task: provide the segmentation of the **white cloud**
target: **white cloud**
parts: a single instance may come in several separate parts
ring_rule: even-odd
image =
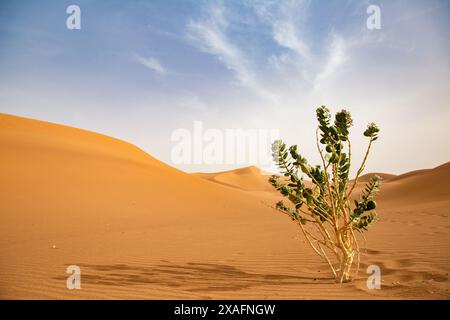
[[[143,57],[139,55],[135,54],[134,58],[137,62],[141,64],[147,68],[161,75],[165,75],[167,71],[161,64],[158,60],[152,57]]]
[[[271,60],[279,64],[281,63],[300,66],[303,63],[311,62],[313,57],[305,36],[302,33],[306,24],[307,2],[300,0],[288,0],[290,1],[264,2],[256,2],[251,4],[252,9],[258,18],[271,29],[271,35],[274,42],[281,48],[288,49],[277,56],[275,55],[271,56]]]
[[[327,59],[325,62],[323,67],[317,74],[314,81],[314,90],[318,89],[324,81],[331,77],[337,70],[345,61],[346,57],[346,50],[347,46],[346,42],[342,37],[337,35],[333,35],[333,39],[331,43],[328,51],[329,51]]]
[[[309,49],[307,45],[299,36],[297,32],[295,24],[292,23],[292,21],[275,21],[272,26],[273,28],[273,39],[281,46],[290,49],[295,52],[298,56],[303,58],[310,59],[311,55]]]
[[[300,89],[303,95],[318,91],[326,81],[336,74],[340,66],[344,63],[348,47],[346,39],[336,33],[330,33],[331,40],[329,46],[321,46],[313,45],[307,41],[307,37],[302,33],[307,23],[308,2],[294,0],[281,2],[254,2],[248,3],[254,15],[254,20],[239,16],[239,11],[233,11],[233,15],[229,15],[226,7],[219,5],[209,7],[204,18],[190,21],[187,26],[187,38],[189,42],[200,50],[216,57],[225,67],[231,71],[238,84],[251,90],[266,99],[268,103],[280,104],[297,97]],[[247,24],[254,24],[260,29],[267,26],[274,48],[280,49],[273,52],[268,52],[266,65],[261,65],[262,61],[258,61],[252,54],[260,50],[247,43],[245,46],[234,40],[236,35],[231,33],[231,24],[242,20]],[[318,48],[313,52],[312,47]]]
[[[258,81],[255,73],[244,51],[242,50],[230,40],[227,34],[228,21],[225,16],[223,6],[216,6],[211,8],[208,13],[208,18],[195,21],[191,20],[187,26],[187,39],[195,46],[204,52],[208,53],[216,57],[225,67],[233,72],[235,78],[239,84],[250,89],[265,98],[275,99],[274,95],[265,89]]]

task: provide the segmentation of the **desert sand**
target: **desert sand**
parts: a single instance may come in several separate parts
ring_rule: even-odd
[[[164,164],[133,145],[104,135],[41,121],[0,114],[0,299],[423,299],[450,299],[450,241],[450,162],[433,169],[415,171],[398,176],[385,174],[381,193],[378,198],[380,219],[367,234],[367,251],[362,257],[362,269],[353,283],[335,284],[327,266],[307,247],[297,226],[272,207],[279,197],[256,166],[212,174],[187,174]],[[371,264],[380,265],[382,273],[382,289],[367,290],[365,268]],[[70,265],[81,266],[81,290],[66,289],[66,268]]]

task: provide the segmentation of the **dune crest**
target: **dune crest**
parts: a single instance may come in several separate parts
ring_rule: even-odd
[[[260,169],[255,166],[250,166],[232,170],[214,173],[194,173],[193,175],[200,177],[207,180],[226,186],[242,190],[251,191],[272,191],[273,188],[269,185],[268,180],[268,175],[266,174]]]
[[[393,202],[400,202],[410,204],[417,204],[431,202],[450,201],[450,163],[448,162],[432,169],[417,170],[396,176],[388,180],[388,183],[383,184],[384,191],[381,195],[383,200]]]
[[[395,177],[396,177],[396,175],[384,173],[380,173],[376,172],[374,173],[369,173],[362,175],[358,178],[358,182],[368,182],[373,176],[377,176],[381,177],[383,182],[385,182],[389,181]],[[354,181],[354,180],[355,179],[351,180]]]
[[[361,176],[358,180],[358,184],[357,191],[361,189],[373,176],[377,175],[382,178],[382,188],[380,194],[380,199],[384,201],[411,202],[443,201],[450,200],[450,162],[432,169],[417,170],[399,175],[388,174],[384,173],[368,173]],[[269,191],[277,193],[267,182],[268,176],[261,173],[261,169],[254,167],[245,167],[228,171],[213,173],[198,173],[192,174],[209,181],[247,191]]]

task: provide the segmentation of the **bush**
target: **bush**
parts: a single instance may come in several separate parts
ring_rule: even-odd
[[[376,176],[372,177],[363,190],[359,198],[351,203],[352,195],[359,178],[364,169],[373,142],[378,139],[379,128],[373,123],[369,124],[363,135],[369,138],[368,146],[365,155],[353,181],[349,180],[349,176],[351,161],[351,143],[349,137],[349,129],[352,125],[352,119],[350,113],[344,109],[336,114],[332,124],[330,111],[323,105],[316,110],[318,125],[316,136],[317,148],[322,161],[321,165],[311,166],[308,162],[300,153],[296,144],[288,148],[284,142],[280,140],[274,142],[272,148],[274,160],[282,171],[285,178],[275,175],[270,177],[269,182],[285,197],[289,200],[290,205],[286,205],[283,201],[277,203],[276,208],[287,215],[299,225],[305,238],[313,250],[328,263],[337,282],[341,283],[350,281],[353,267],[356,266],[356,274],[358,273],[360,258],[360,248],[355,232],[362,233],[377,219],[376,204],[374,197],[379,190],[380,178]],[[304,178],[309,179],[311,183],[305,183]],[[329,258],[330,253],[334,259]]]

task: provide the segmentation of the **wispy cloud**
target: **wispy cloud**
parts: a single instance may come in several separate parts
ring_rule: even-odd
[[[319,89],[326,80],[336,73],[345,60],[347,46],[345,38],[335,32],[329,34],[331,40],[328,46],[309,43],[307,37],[303,34],[307,23],[308,2],[296,0],[277,2],[250,2],[249,6],[253,14],[253,20],[239,15],[239,10],[233,10],[233,15],[229,15],[228,8],[221,5],[210,6],[206,11],[205,17],[197,20],[190,20],[187,26],[187,38],[189,42],[200,50],[216,57],[225,67],[231,71],[238,84],[249,89],[263,97],[275,102],[280,101],[281,91],[286,95],[286,88],[280,88],[280,83],[297,91],[301,87],[314,92]],[[272,50],[265,50],[267,64],[257,59],[253,54],[261,48],[253,47],[251,43],[244,43],[236,41],[239,37],[238,30],[233,24],[241,20],[248,24],[252,24],[260,29],[270,30],[268,34],[272,42],[269,47]]]
[[[328,49],[328,56],[324,64],[322,69],[318,72],[314,80],[314,84],[313,88],[315,91],[318,90],[323,82],[332,76],[345,61],[346,57],[346,52],[347,46],[346,42],[343,37],[334,34],[332,37],[333,39]]]
[[[299,57],[305,59],[311,59],[311,54],[310,49],[303,36],[300,31],[305,19],[304,14],[307,9],[307,4],[301,0],[291,0],[287,1],[282,1],[273,3],[257,2],[253,4],[253,9],[256,15],[265,23],[271,26],[273,41],[281,47],[288,49]]]
[[[135,54],[134,57],[135,61],[136,61],[144,66],[149,69],[161,75],[163,75],[167,73],[167,71],[158,60],[152,57],[143,57],[139,55]]]
[[[311,56],[308,45],[298,36],[295,25],[290,21],[274,21],[273,24],[273,39],[282,47],[288,48],[295,52],[298,56],[303,58],[310,59]]]
[[[272,99],[275,97],[263,87],[257,80],[255,72],[244,51],[231,41],[227,33],[229,24],[224,12],[224,7],[220,6],[209,7],[207,18],[189,22],[187,26],[187,37],[188,41],[199,49],[216,57],[225,67],[233,72],[235,78],[239,84],[250,89],[263,97]]]

